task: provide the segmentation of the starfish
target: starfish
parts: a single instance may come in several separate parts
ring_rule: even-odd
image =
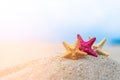
[[[100,55],[107,56],[108,56],[110,55],[106,52],[102,50],[103,47],[106,41],[106,38],[103,38],[98,44],[94,44],[93,47],[93,48],[95,51],[96,52]],[[89,37],[89,39],[90,39],[90,38]]]
[[[88,54],[85,52],[80,51],[78,47],[79,41],[80,40],[77,40],[74,45],[70,46],[66,43],[64,41],[63,44],[66,49],[66,53],[60,57],[67,58],[71,59],[76,60],[80,57],[82,56],[86,56]]]
[[[79,41],[79,46],[78,46],[81,51],[87,52],[87,53],[96,57],[99,55],[91,48],[96,39],[95,37],[90,39],[89,41],[85,42],[79,34],[77,34],[77,38]]]

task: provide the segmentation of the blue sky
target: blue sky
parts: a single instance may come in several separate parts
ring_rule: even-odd
[[[118,43],[120,43],[120,0],[0,0],[0,40],[13,40],[30,39],[34,39],[44,41],[60,42],[64,40],[64,41],[73,42],[76,38],[76,34],[79,33],[83,36],[86,41],[88,36],[96,36],[97,38],[97,42],[98,42],[104,37],[106,37],[108,41],[107,44]]]

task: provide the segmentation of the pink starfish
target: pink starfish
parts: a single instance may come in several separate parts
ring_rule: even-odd
[[[96,40],[96,38],[95,37],[90,39],[89,41],[85,42],[79,34],[77,34],[77,38],[80,42],[79,45],[79,49],[82,51],[87,52],[87,53],[96,57],[99,55],[91,48],[93,44]]]

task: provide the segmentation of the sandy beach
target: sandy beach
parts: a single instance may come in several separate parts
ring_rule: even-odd
[[[5,68],[16,65],[27,62],[33,60],[34,60],[45,57],[50,56],[54,56],[58,54],[62,54],[66,51],[65,50],[62,44],[53,43],[45,42],[36,42],[28,41],[30,42],[26,41],[27,42],[23,41],[25,42],[5,42],[7,43],[3,42],[5,43],[1,42],[0,45],[0,69]],[[119,62],[120,62],[120,46],[105,46],[103,49],[108,52],[109,52],[110,56],[108,56],[115,60]]]
[[[0,69],[3,69],[8,67],[17,65],[23,63],[33,60],[34,60],[45,57],[52,55],[53,53],[57,53],[57,50],[59,53],[58,49],[59,50],[58,46],[60,45],[56,45],[51,43],[45,42],[47,43],[43,42],[44,43],[40,42],[41,43],[37,42],[29,42],[25,41],[27,42],[14,42],[0,43]]]
[[[65,50],[63,46],[60,44],[47,43],[43,42],[42,43],[34,42],[18,42],[20,43],[16,42],[18,43],[0,43],[0,49],[1,47],[0,52],[0,77],[4,76],[4,80],[8,80],[9,76],[10,74],[11,76],[11,74],[15,76],[16,75],[21,75],[18,77],[22,77],[21,76],[25,78],[26,76],[24,77],[25,74],[29,75],[29,71],[30,73],[32,69],[30,68],[27,67],[29,66],[33,66],[33,64],[37,65],[37,62],[42,62],[41,59],[42,61],[43,59],[43,63],[40,64],[43,65],[44,61],[44,57],[48,57],[53,56],[51,57],[58,55],[63,54]],[[120,63],[120,56],[119,52],[120,50],[120,46],[105,46],[104,50],[108,51],[110,55],[109,58],[113,59],[118,62]],[[25,80],[31,80],[29,79],[22,79]],[[12,79],[15,80],[17,79]],[[6,78],[7,76],[7,79]]]

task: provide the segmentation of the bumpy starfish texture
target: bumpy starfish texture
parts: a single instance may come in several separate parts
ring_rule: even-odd
[[[61,57],[66,58],[67,58],[71,59],[76,60],[80,57],[82,56],[86,56],[88,54],[85,52],[80,51],[78,47],[79,41],[78,39],[75,44],[71,46],[70,47],[67,43],[63,42],[63,44],[66,49],[66,53],[61,56]]]
[[[95,44],[94,43],[93,48],[95,51],[96,52],[100,55],[107,56],[108,56],[110,55],[106,52],[102,50],[103,47],[106,41],[106,38],[104,38],[101,40],[102,41],[97,44]],[[90,39],[90,38],[89,37],[89,39]]]
[[[90,39],[89,41],[85,42],[79,34],[77,34],[77,38],[79,41],[79,46],[78,46],[80,50],[86,52],[91,55],[97,57],[99,55],[91,48],[96,39],[95,37]]]

